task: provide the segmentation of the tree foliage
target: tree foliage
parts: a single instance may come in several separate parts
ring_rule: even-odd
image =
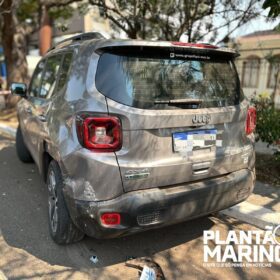
[[[280,121],[279,123],[280,115],[280,110],[275,108],[273,103],[269,95],[264,93],[260,95],[256,98],[251,101],[255,105],[257,112],[257,124],[256,131],[258,139],[270,145],[274,144],[280,146]]]
[[[48,10],[49,14],[52,19],[67,18],[71,17],[74,10],[69,4],[76,2],[80,2],[83,0],[62,0],[58,1],[50,0],[0,0],[0,40],[2,43],[4,50],[4,54],[7,67],[8,77],[7,76],[8,84],[12,81],[26,82],[28,79],[28,75],[26,58],[27,52],[27,44],[29,35],[39,30],[41,24],[42,16],[44,9]]]
[[[3,46],[5,59],[7,70],[7,85],[14,81],[27,83],[29,79],[27,61],[26,57],[28,52],[28,41],[29,35],[38,30],[42,24],[43,18],[43,13],[47,11],[52,19],[71,17],[73,9],[69,4],[76,2],[80,2],[83,0],[62,0],[58,1],[50,0],[0,0],[0,40]],[[18,99],[13,96],[8,96],[7,101],[8,108],[15,105]]]
[[[268,18],[269,17],[275,19],[278,17],[279,17],[280,13],[280,1],[278,0],[265,0],[263,4],[263,9],[265,9],[269,8]]]
[[[58,0],[0,0],[0,39],[3,45],[5,58],[8,70],[8,84],[12,81],[26,81],[28,72],[26,60],[28,39],[30,34],[39,30],[42,25],[43,16],[46,11],[51,19],[55,21],[61,18],[70,18],[74,12],[74,8],[70,4],[75,2],[84,7],[89,5],[98,7],[101,13],[111,22],[113,27],[119,31],[123,31],[129,38],[134,38],[168,40],[179,40],[182,35],[187,35],[188,41],[203,41],[214,42],[219,32],[223,29],[224,37],[220,39],[225,42],[233,31],[259,15],[258,4],[258,0],[250,0],[246,1],[236,0],[141,0]]]
[[[238,28],[259,15],[259,9],[258,0],[241,1],[235,0],[222,0],[220,1],[210,0],[118,0],[108,1],[104,0],[89,0],[90,4],[99,8],[106,18],[110,20],[114,27],[126,33],[129,38],[179,40],[182,35],[186,34],[189,41],[205,40],[210,41],[214,41],[219,31],[223,28],[227,34],[221,40],[226,40],[230,34]]]

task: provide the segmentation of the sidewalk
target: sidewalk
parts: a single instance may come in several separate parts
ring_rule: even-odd
[[[16,130],[15,128],[10,126],[3,122],[0,122],[0,134],[3,134],[13,138],[15,138],[16,134]]]
[[[17,128],[18,124],[17,116],[17,112],[14,110],[10,109],[6,109],[1,111],[0,112],[0,124],[3,128],[3,126],[14,128],[14,129]],[[4,129],[2,129],[2,132],[6,130]]]
[[[255,185],[254,191],[252,195],[247,199],[247,202],[261,206],[273,211],[280,213],[280,188],[267,184],[257,181]]]
[[[220,214],[232,217],[260,228],[265,229],[266,226],[270,226],[277,227],[280,223],[280,188],[275,186],[270,185],[256,180],[254,191],[247,200],[232,207],[219,212]],[[13,123],[13,127],[6,123],[2,123],[0,119],[0,133],[7,135],[15,139],[16,129],[16,123]],[[256,149],[258,153],[261,148],[264,153],[269,153],[272,151],[267,151],[264,147],[259,145],[260,148]]]
[[[267,144],[263,142],[259,141],[257,143],[256,141],[255,148],[256,152],[262,154],[266,154],[273,155],[277,149],[278,148],[274,145],[269,145],[271,146],[267,147]]]
[[[274,228],[280,224],[280,188],[271,185],[256,181],[255,187],[253,192],[246,201],[245,201],[227,209],[221,211],[221,214],[232,217],[265,230],[267,226],[271,226]]]

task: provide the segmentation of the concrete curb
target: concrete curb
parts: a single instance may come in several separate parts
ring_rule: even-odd
[[[4,124],[0,123],[0,133],[2,133],[8,135],[13,138],[17,137],[16,136],[16,129]]]
[[[245,222],[249,224],[253,225],[259,228],[264,229],[268,226],[272,226],[274,228],[279,225],[280,225],[280,213],[272,211],[271,210],[264,207],[249,203],[245,201],[222,211],[220,211],[221,214],[232,217]]]

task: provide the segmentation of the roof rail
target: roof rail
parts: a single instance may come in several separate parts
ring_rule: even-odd
[[[97,32],[86,32],[68,38],[58,43],[54,46],[49,49],[48,52],[62,45],[66,45],[68,42],[69,44],[76,41],[81,41],[95,39],[106,39],[101,33]]]

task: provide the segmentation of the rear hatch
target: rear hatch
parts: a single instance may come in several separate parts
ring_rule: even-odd
[[[248,157],[252,147],[249,140],[246,136],[245,127],[247,104],[243,97],[237,73],[233,62],[235,53],[225,52],[210,48],[193,48],[172,46],[168,47],[136,46],[116,46],[101,49],[96,76],[96,86],[99,91],[106,96],[109,114],[116,115],[121,119],[123,136],[123,147],[116,154],[125,191],[172,186],[223,175],[244,168],[248,167]]]

